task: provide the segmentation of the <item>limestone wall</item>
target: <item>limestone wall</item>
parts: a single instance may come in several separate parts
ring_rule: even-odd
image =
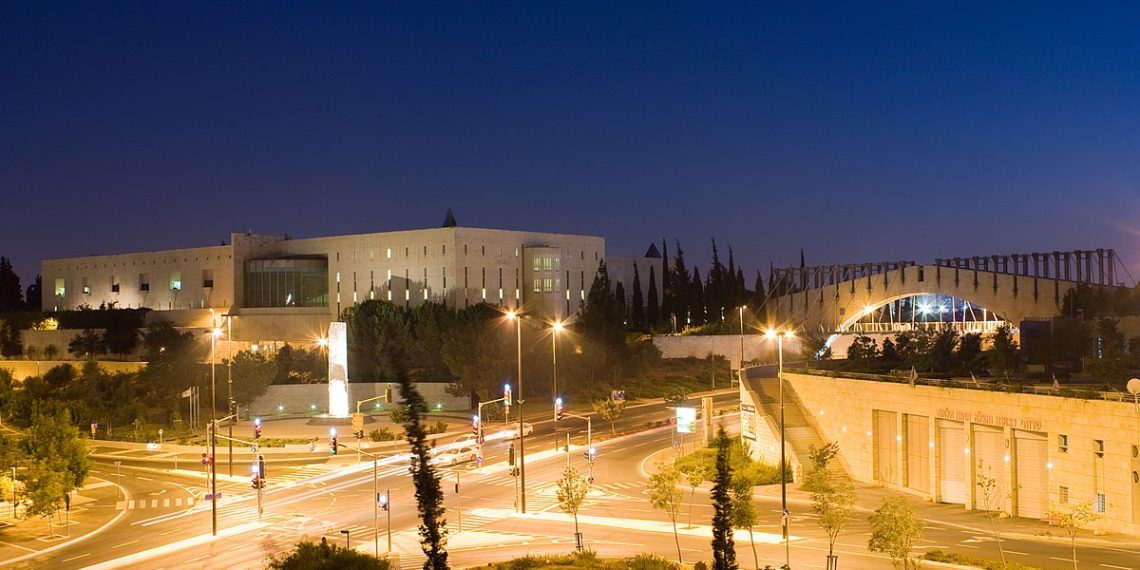
[[[0,361],[0,368],[9,371],[17,381],[21,381],[31,376],[41,375],[56,366],[63,365],[69,365],[76,369],[77,373],[81,370],[86,361],[78,360],[43,360],[37,361],[19,360]],[[110,373],[125,372],[137,372],[146,366],[146,362],[97,361],[100,367],[105,371]]]
[[[927,386],[787,373],[786,377],[825,441],[838,441],[851,476],[863,481],[875,481],[937,500],[944,500],[940,484],[943,469],[950,469],[951,453],[963,453],[966,473],[964,507],[982,508],[982,498],[976,488],[979,471],[976,458],[981,452],[981,433],[1000,434],[1000,449],[993,453],[993,473],[1010,495],[1000,510],[1023,515],[1032,507],[1026,495],[1036,483],[1028,479],[1028,473],[1045,473],[1044,491],[1050,506],[1098,500],[1098,494],[1103,494],[1104,512],[1100,525],[1104,530],[1140,534],[1140,458],[1136,446],[1140,437],[1140,418],[1132,403]],[[1043,435],[1045,456],[1033,464],[1018,465],[1019,438]],[[941,425],[961,426],[966,435],[961,448],[946,449],[937,429]],[[929,458],[928,465],[916,465],[912,457],[910,470],[929,480],[906,483],[907,449],[916,457]],[[889,422],[901,427],[908,416],[927,428],[925,434],[907,433],[904,427],[894,431]],[[876,456],[875,445],[898,450],[895,457]],[[893,483],[881,481],[883,470],[903,474]],[[884,427],[897,443],[878,441]]]
[[[690,357],[705,358],[710,353],[724,357],[730,362],[733,369],[738,367],[741,351],[741,338],[737,335],[716,335],[686,336],[654,335],[653,344],[661,351],[664,358],[683,358]],[[746,361],[777,362],[777,349],[775,341],[769,340],[762,335],[754,334],[744,335],[744,355]],[[796,339],[789,339],[784,342],[785,360],[798,360],[800,353],[800,342]]]

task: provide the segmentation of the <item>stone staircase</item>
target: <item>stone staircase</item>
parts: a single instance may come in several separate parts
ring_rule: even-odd
[[[794,456],[800,465],[807,469],[811,464],[810,451],[813,446],[817,448],[822,447],[825,443],[809,420],[798,398],[789,384],[784,384],[784,419],[787,447],[787,453]],[[772,418],[777,430],[779,428],[780,406],[780,383],[778,377],[750,377],[745,380],[746,387],[762,408],[765,414]],[[830,462],[828,469],[837,475],[845,475],[839,459]]]

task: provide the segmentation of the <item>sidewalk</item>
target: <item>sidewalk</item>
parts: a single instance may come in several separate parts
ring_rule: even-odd
[[[10,501],[0,504],[4,511],[0,516],[0,568],[13,563],[18,559],[57,549],[65,545],[89,539],[123,515],[126,511],[116,510],[116,502],[121,498],[119,490],[112,482],[89,476],[87,483],[72,497],[70,512],[62,511],[52,521],[53,535],[49,536],[48,521],[43,517],[13,519]]]

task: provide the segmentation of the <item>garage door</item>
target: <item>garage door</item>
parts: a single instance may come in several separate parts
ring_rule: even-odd
[[[1047,435],[1039,432],[1015,431],[1018,516],[1029,518],[1041,519],[1046,517],[1048,505]]]
[[[941,419],[938,423],[938,435],[939,482],[942,502],[954,504],[965,504],[965,458],[969,457],[964,453],[965,447],[964,425],[960,422],[942,421]]]
[[[928,418],[924,416],[909,415],[905,416],[906,442],[906,486],[912,489],[926,493],[930,490],[929,462],[930,448]]]
[[[893,484],[898,484],[898,431],[896,421],[896,412],[874,410],[873,414],[874,418],[875,452],[875,477],[877,481]]]
[[[972,451],[975,470],[975,509],[985,510],[1003,511],[1007,509],[1009,493],[1009,478],[1007,474],[1008,466],[1005,460],[1004,432],[1001,428],[978,425],[973,425],[974,445]],[[992,481],[992,486],[987,489],[986,481]]]

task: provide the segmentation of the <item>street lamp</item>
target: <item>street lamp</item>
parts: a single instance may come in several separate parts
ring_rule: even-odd
[[[743,311],[748,305],[742,305],[738,307],[739,313],[739,320],[740,358],[738,372],[739,378],[743,378],[743,370],[745,359],[744,338],[743,315]]]
[[[557,378],[557,341],[558,333],[562,331],[564,324],[560,321],[555,321],[552,325],[552,369],[553,373],[552,401],[558,401]],[[558,406],[556,404],[555,409],[554,439],[555,443],[555,449],[558,449],[558,440],[557,427],[558,415],[557,410]]]
[[[509,310],[506,316],[508,320],[513,320],[516,325],[516,348],[518,388],[519,417],[518,422],[520,491],[519,504],[521,513],[526,514],[526,504],[525,495],[526,491],[525,480],[525,436],[523,420],[523,410],[522,405],[524,401],[521,350],[521,315],[514,310]]]
[[[765,335],[769,339],[776,338],[778,346],[778,370],[780,415],[779,419],[780,443],[781,503],[782,536],[785,544],[785,566],[790,565],[789,538],[789,514],[787,506],[786,463],[785,403],[784,392],[783,361],[782,345],[785,338],[794,336],[791,330],[778,331],[770,328]]]

